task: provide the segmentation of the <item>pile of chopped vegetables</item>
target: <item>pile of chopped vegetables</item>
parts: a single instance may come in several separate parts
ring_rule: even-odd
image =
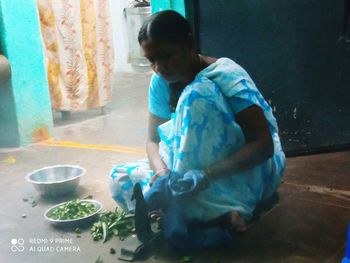
[[[100,217],[98,222],[94,223],[91,229],[91,235],[95,241],[102,239],[105,243],[111,236],[118,236],[123,241],[126,237],[135,232],[134,225],[132,219],[126,217],[126,213],[121,210],[117,210],[114,212],[110,211],[99,214]]]
[[[60,220],[69,220],[83,218],[92,214],[96,212],[96,208],[95,207],[92,203],[88,203],[80,200],[81,199],[77,199],[66,202],[60,206],[53,209],[48,213],[48,217],[53,219]]]

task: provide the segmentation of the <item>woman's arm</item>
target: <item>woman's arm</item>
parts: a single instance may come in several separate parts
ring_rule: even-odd
[[[255,105],[253,105],[239,112],[235,117],[243,132],[246,142],[241,149],[225,158],[211,165],[205,169],[206,173],[210,180],[230,175],[232,172],[239,173],[249,169],[259,164],[272,157],[274,152],[274,147],[272,138],[269,130],[268,123],[261,108]]]
[[[168,169],[166,165],[161,158],[160,154],[159,153],[159,143],[160,141],[159,136],[157,130],[158,126],[162,124],[167,121],[169,120],[161,118],[160,118],[151,113],[149,113],[148,128],[148,134],[146,146],[146,150],[147,154],[150,164],[151,169],[155,172],[155,176],[151,179],[150,183],[152,184],[157,177],[163,175],[167,173]]]

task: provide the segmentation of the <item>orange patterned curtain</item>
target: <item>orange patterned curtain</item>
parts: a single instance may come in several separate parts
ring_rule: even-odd
[[[108,0],[37,0],[40,18],[42,37],[44,44],[48,79],[51,97],[52,106],[55,110],[66,111],[71,111],[84,110],[104,106],[111,101],[111,86],[114,56],[113,51],[111,20]]]

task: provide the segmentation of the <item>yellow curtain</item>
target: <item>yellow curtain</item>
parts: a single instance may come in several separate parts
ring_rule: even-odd
[[[108,0],[37,0],[41,26],[41,32],[44,45],[48,79],[51,97],[52,106],[54,110],[71,111],[84,110],[104,106],[111,101],[111,86],[114,56],[113,51],[112,27]]]

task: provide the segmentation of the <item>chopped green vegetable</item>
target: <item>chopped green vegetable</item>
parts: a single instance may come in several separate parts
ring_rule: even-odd
[[[110,252],[111,254],[115,254],[116,252],[117,251],[113,248],[110,248]]]
[[[81,229],[80,228],[76,228],[75,231],[77,234],[81,234]]]
[[[188,263],[193,262],[193,257],[189,256],[183,256],[180,261],[182,263]]]
[[[100,255],[95,261],[95,263],[103,263],[103,261],[100,257]]]
[[[134,227],[133,223],[131,218],[125,218],[126,214],[124,211],[120,211],[116,210],[115,212],[109,211],[101,214],[98,222],[94,223],[91,229],[91,235],[95,241],[102,239],[104,243],[109,240],[109,238],[113,236],[117,236],[122,240],[131,234]]]
[[[106,222],[102,222],[103,237],[103,243],[107,241],[107,226]]]
[[[118,236],[118,230],[117,229],[113,229],[113,231],[112,229],[113,235]]]
[[[53,219],[66,220],[76,219],[83,218],[92,214],[96,212],[96,209],[94,205],[90,203],[84,202],[78,199],[77,199],[66,202],[58,207],[57,207],[49,212],[48,217]]]

